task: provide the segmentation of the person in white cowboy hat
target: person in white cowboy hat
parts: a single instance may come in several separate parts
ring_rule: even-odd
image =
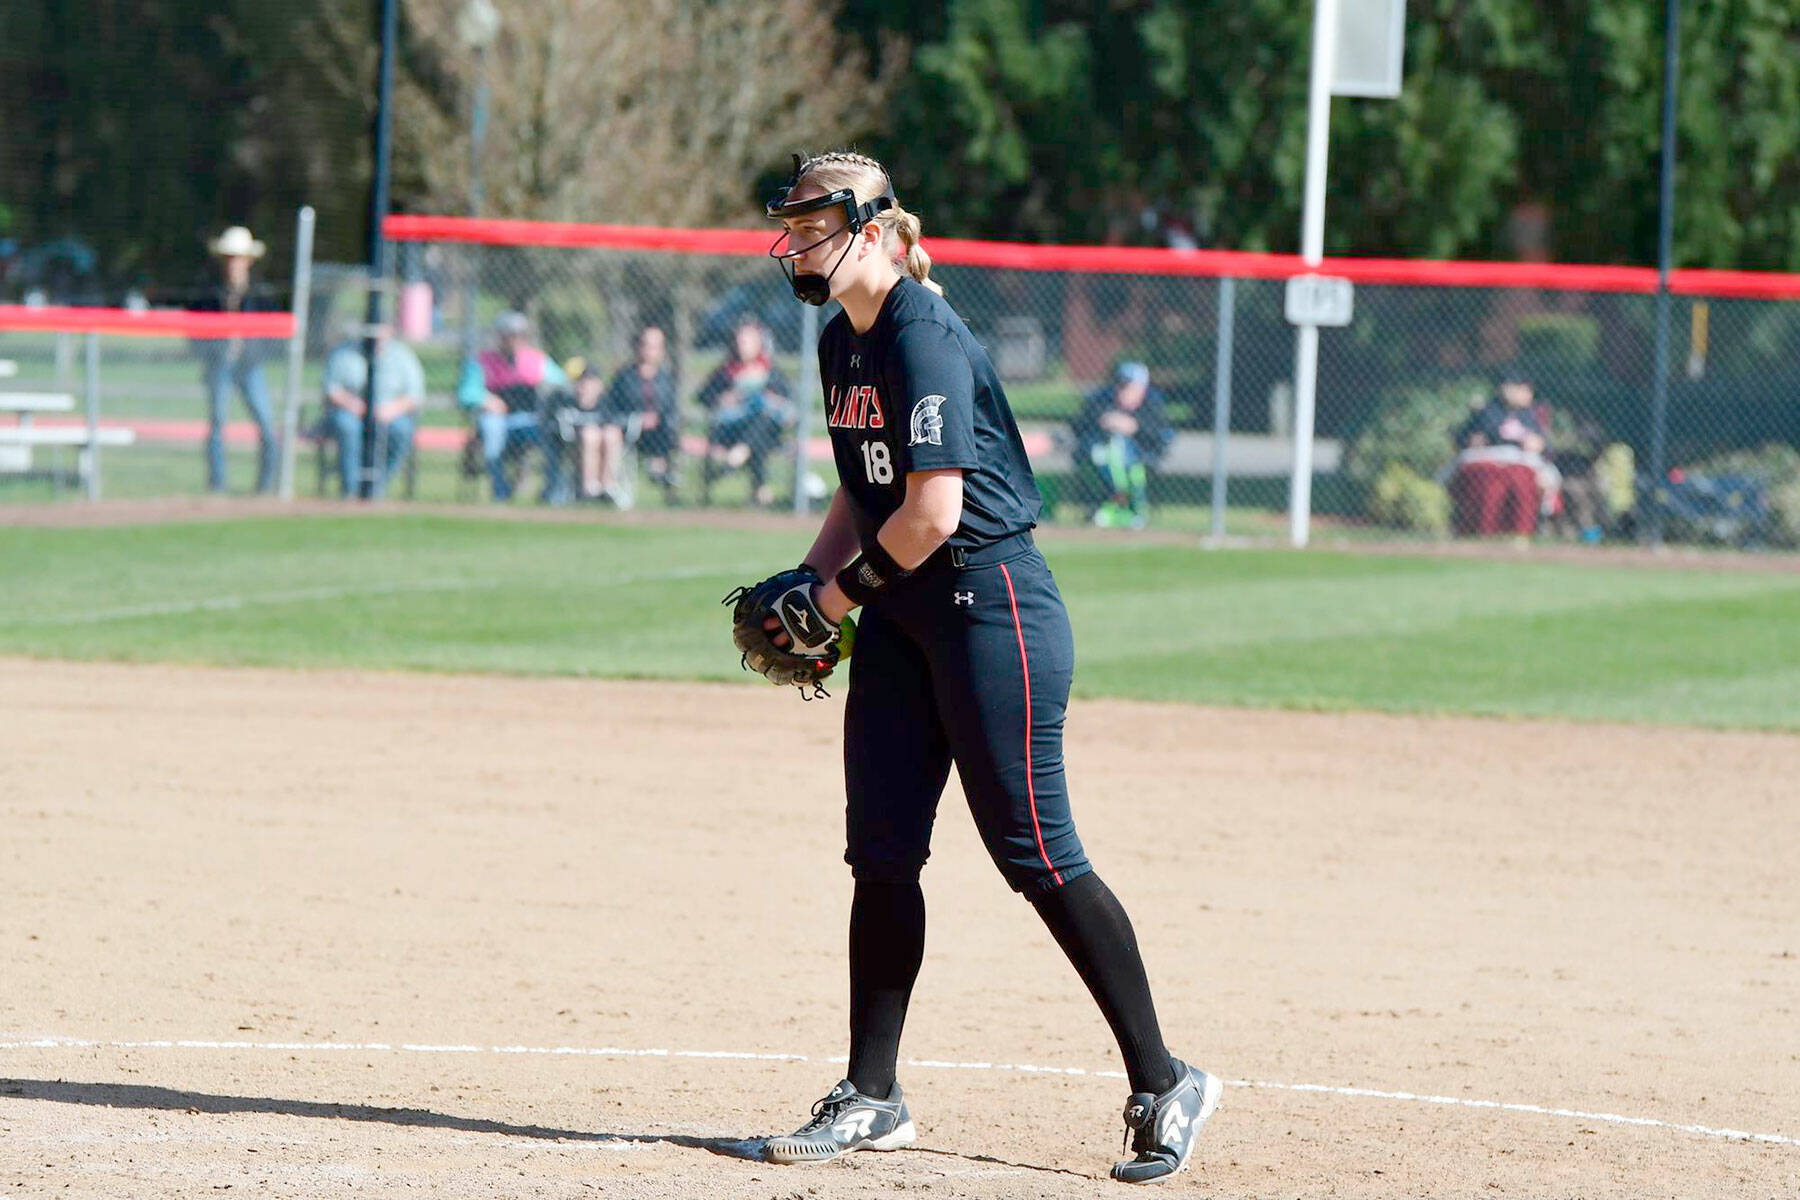
[[[235,386],[259,431],[257,492],[272,492],[276,484],[276,442],[270,395],[262,362],[280,352],[280,340],[232,338],[195,340],[194,347],[203,365],[203,378],[209,402],[209,427],[205,447],[209,491],[226,491],[225,423],[229,396]],[[280,307],[252,277],[253,266],[266,252],[266,246],[245,227],[234,224],[208,243],[218,269],[192,306],[196,311],[247,312],[279,311]]]
[[[224,259],[238,258],[244,260],[245,266],[263,256],[266,251],[264,243],[254,237],[249,229],[243,226],[231,226],[209,244],[210,253]]]

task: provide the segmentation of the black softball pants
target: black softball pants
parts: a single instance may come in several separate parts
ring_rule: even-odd
[[[1025,533],[984,551],[970,551],[964,562],[925,569],[900,595],[871,604],[861,615],[846,706],[847,860],[858,880],[901,882],[916,880],[927,858],[937,805],[954,763],[980,834],[991,858],[1013,889],[1029,894],[1056,889],[1091,870],[1071,817],[1061,740],[1075,657],[1067,612],[1045,560]]]

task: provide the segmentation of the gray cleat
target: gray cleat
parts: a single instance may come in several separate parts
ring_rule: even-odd
[[[912,1143],[917,1135],[898,1083],[887,1100],[879,1100],[858,1092],[847,1078],[813,1106],[811,1120],[793,1134],[768,1140],[765,1157],[771,1162],[787,1164],[827,1162],[847,1152],[858,1150],[896,1150]]]
[[[1113,1179],[1130,1183],[1151,1183],[1170,1177],[1186,1165],[1202,1126],[1217,1107],[1224,1087],[1220,1079],[1173,1059],[1178,1078],[1174,1088],[1159,1096],[1139,1092],[1129,1097],[1125,1111],[1127,1147],[1134,1153],[1134,1158],[1116,1163],[1111,1172]]]

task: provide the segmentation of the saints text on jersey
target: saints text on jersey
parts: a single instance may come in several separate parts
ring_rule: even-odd
[[[877,429],[886,428],[885,414],[879,391],[872,385],[852,386],[842,390],[833,384],[828,399],[828,426],[834,428]]]

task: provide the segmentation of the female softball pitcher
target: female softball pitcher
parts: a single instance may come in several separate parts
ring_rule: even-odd
[[[850,1044],[847,1076],[814,1106],[812,1120],[767,1147],[776,1163],[821,1162],[854,1150],[890,1150],[912,1143],[916,1133],[896,1077],[899,1040],[924,945],[925,911],[920,881],[939,797],[954,762],[986,849],[1011,886],[1030,900],[1092,993],[1120,1046],[1132,1092],[1124,1111],[1131,1158],[1113,1166],[1114,1179],[1153,1182],[1181,1170],[1222,1092],[1220,1080],[1171,1057],[1164,1044],[1132,926],[1119,901],[1089,865],[1072,819],[1064,775],[1062,731],[1073,666],[1072,632],[1060,595],[1031,534],[1041,503],[1016,425],[990,359],[930,279],[918,218],[899,206],[884,168],[871,158],[838,151],[795,162],[794,176],[766,210],[785,227],[772,248],[799,299],[817,305],[836,298],[844,309],[821,334],[818,350],[829,429],[841,482],[803,566],[738,593],[737,632],[747,663],[781,682],[813,682],[837,660],[840,622],[861,606],[846,706],[847,854],[855,882],[850,924]]]

